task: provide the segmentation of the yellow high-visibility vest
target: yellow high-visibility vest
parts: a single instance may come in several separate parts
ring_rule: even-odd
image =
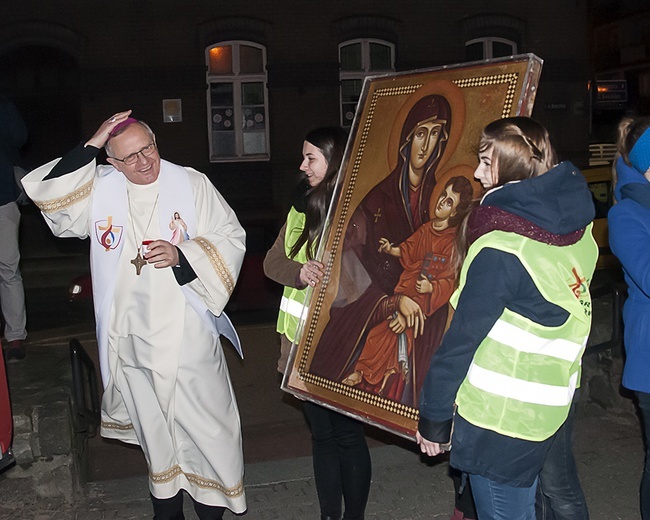
[[[277,331],[281,334],[285,335],[290,341],[294,342],[296,338],[296,334],[301,317],[305,306],[306,296],[308,288],[301,289],[285,286],[280,304],[280,308],[277,325]],[[300,236],[304,228],[305,222],[305,214],[298,211],[292,206],[287,217],[285,237],[285,254],[289,257],[291,249]],[[304,264],[308,261],[307,254],[307,242],[301,248],[293,260]]]
[[[476,351],[466,377],[462,383],[456,396],[457,412],[471,424],[512,437],[541,442],[553,435],[566,419],[579,378],[581,360],[591,327],[591,300],[589,288],[599,250],[588,226],[581,240],[572,245],[560,247],[546,244],[509,232],[493,231],[479,238],[470,248],[461,272],[459,287],[450,300],[455,309],[465,283],[468,270],[474,258],[486,247],[504,251],[517,256],[544,298],[569,312],[568,320],[559,327],[543,326],[506,308]]]

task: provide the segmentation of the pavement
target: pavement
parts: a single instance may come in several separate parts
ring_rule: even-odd
[[[0,475],[3,498],[0,502],[0,519],[52,519],[147,519],[152,517],[145,470],[139,451],[95,437],[84,448],[91,459],[103,460],[102,468],[90,470],[89,482],[79,482],[80,464],[69,437],[75,437],[69,404],[69,338],[76,337],[92,355],[96,347],[92,330],[83,325],[45,331],[30,336],[27,359],[7,366],[17,424],[14,445],[19,464]],[[272,323],[238,326],[247,358],[241,362],[228,346],[226,352],[241,413],[246,464],[245,487],[249,508],[244,517],[253,520],[303,520],[320,518],[309,453],[309,435],[297,400],[279,390],[279,377],[275,370],[277,340]],[[639,424],[631,399],[620,396],[616,405],[606,409],[588,400],[580,404],[576,425],[575,451],[582,483],[593,520],[638,519],[638,487],[643,461],[643,446]],[[373,466],[372,488],[366,516],[367,520],[404,520],[448,518],[453,508],[453,488],[446,459],[432,460],[423,458],[411,442],[368,426]],[[190,504],[186,505],[188,519],[196,519]],[[224,518],[238,518],[228,511]]]
[[[52,283],[35,282],[36,276],[47,275],[37,268],[24,270],[29,305],[37,297],[51,304],[47,311],[32,306],[31,315],[43,314],[45,327],[29,333],[26,359],[7,366],[14,416],[14,450],[18,463],[0,475],[0,520],[51,520],[150,519],[152,514],[147,485],[146,468],[140,449],[86,435],[86,425],[80,419],[71,400],[70,340],[75,337],[95,361],[97,354],[92,319],[85,310],[66,306],[61,284],[46,276]],[[245,358],[242,362],[229,346],[225,350],[241,414],[245,461],[245,489],[249,509],[243,516],[226,512],[225,519],[244,517],[250,520],[318,520],[319,511],[310,458],[310,438],[299,401],[279,389],[280,378],[275,369],[280,344],[269,317],[242,314],[234,317],[244,348]],[[644,455],[640,424],[631,398],[619,390],[622,357],[616,348],[589,352],[584,359],[582,397],[576,420],[575,451],[579,472],[592,520],[638,520],[638,491]],[[446,458],[428,459],[421,455],[414,443],[370,426],[366,429],[374,467],[366,520],[448,519],[453,509],[453,487]],[[589,345],[601,343],[611,334],[611,301],[607,297],[594,301],[594,331]],[[186,499],[186,519],[197,519]],[[60,279],[69,279],[69,273],[63,269]]]

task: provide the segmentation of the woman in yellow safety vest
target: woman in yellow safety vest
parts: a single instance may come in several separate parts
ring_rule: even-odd
[[[592,323],[589,287],[599,252],[590,230],[595,208],[586,181],[573,163],[557,161],[546,130],[531,118],[517,117],[498,120],[485,127],[479,143],[479,164],[474,175],[488,191],[467,221],[465,237],[469,245],[459,275],[459,286],[450,301],[456,312],[438,351],[433,358],[420,396],[417,440],[423,452],[435,456],[451,441],[450,465],[468,475],[479,519],[535,520],[535,495],[539,474],[556,435],[567,419],[580,374],[580,363]]]
[[[305,138],[302,151],[303,159],[300,169],[305,175],[308,188],[298,196],[290,210],[286,222],[264,260],[264,271],[268,277],[285,286],[281,303],[277,329],[281,336],[281,354],[277,370],[284,373],[291,346],[296,337],[309,286],[314,287],[322,281],[324,265],[313,258],[324,226],[327,212],[336,186],[337,176],[348,136],[341,127],[313,129]],[[345,506],[344,520],[363,520],[369,493],[371,476],[371,460],[362,424],[354,419],[305,400],[303,407],[312,435],[314,475],[320,506],[321,520],[341,520],[343,501]]]

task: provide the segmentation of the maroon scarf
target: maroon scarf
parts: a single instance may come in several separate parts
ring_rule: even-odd
[[[472,212],[468,221],[468,239],[470,244],[485,234],[495,230],[510,232],[547,244],[557,246],[567,246],[578,242],[585,232],[585,228],[564,235],[552,233],[538,226],[522,217],[493,206],[477,206]]]

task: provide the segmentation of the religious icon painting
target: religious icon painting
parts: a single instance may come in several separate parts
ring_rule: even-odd
[[[321,239],[317,257],[326,265],[324,281],[312,290],[302,313],[300,328],[282,384],[284,390],[410,439],[415,437],[418,417],[418,396],[431,361],[451,318],[448,301],[456,285],[452,251],[458,226],[482,192],[472,175],[477,165],[477,143],[484,125],[498,118],[531,114],[543,61],[531,54],[366,78],[339,175],[338,190],[329,209],[326,229]]]
[[[171,237],[169,241],[172,245],[177,245],[185,241],[190,239],[189,235],[187,231],[187,226],[185,222],[181,217],[180,212],[174,212],[171,220],[169,224],[169,227],[172,232]]]

